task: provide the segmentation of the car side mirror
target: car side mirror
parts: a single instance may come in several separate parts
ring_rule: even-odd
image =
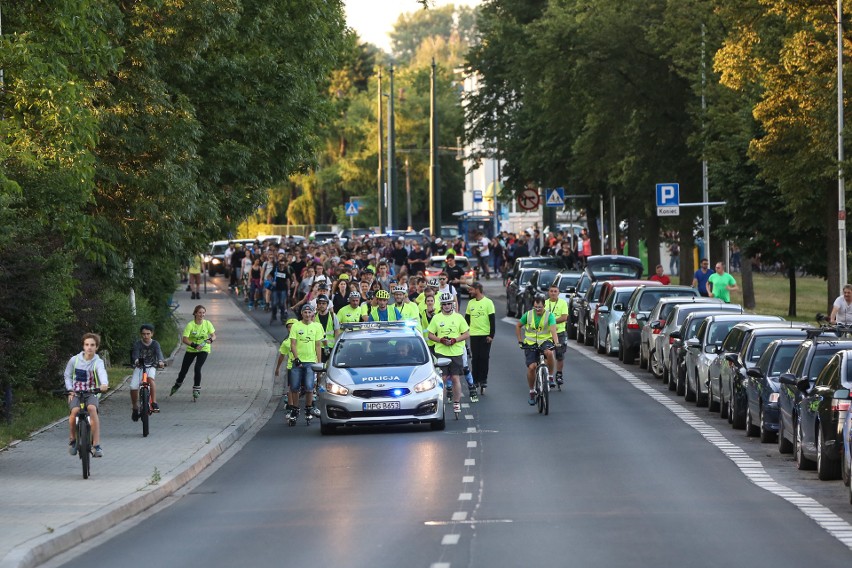
[[[647,322],[648,321],[648,317],[649,316],[640,314],[640,315],[637,316],[637,321]]]
[[[442,368],[446,367],[450,365],[451,361],[450,359],[445,357],[437,358],[437,359],[435,363],[436,366]]]
[[[325,364],[321,363],[311,363],[310,366],[312,370],[316,373],[320,373],[324,372],[325,368]]]
[[[848,389],[837,389],[834,393],[833,398],[843,400],[848,400],[850,397],[850,390]]]
[[[573,294],[576,292],[576,288],[574,287],[569,286],[566,290],[566,293],[569,294]]]
[[[615,305],[614,303],[613,309],[617,311],[624,311],[624,304],[622,303],[616,303]]]
[[[751,368],[746,371],[746,374],[750,377],[757,379],[761,379],[763,378],[763,374],[759,368]]]
[[[669,336],[672,339],[681,339],[681,334],[679,330],[675,330],[670,333]]]
[[[663,322],[658,321],[654,321],[649,326],[651,329],[658,330],[662,329],[664,326]]]
[[[709,344],[704,347],[704,352],[708,354],[714,354],[718,353],[716,344]]]
[[[686,342],[687,347],[698,348],[700,344],[699,340],[696,338],[691,338],[686,341]]]
[[[797,388],[803,393],[807,393],[810,389],[810,383],[809,379],[805,378],[800,380],[796,383]]]
[[[605,306],[599,306],[598,309],[598,313],[601,314],[605,314],[610,312],[610,311],[609,307]]]
[[[731,363],[734,364],[738,362],[738,358],[736,353],[728,353],[724,355],[726,360],[727,361]]]
[[[787,385],[796,385],[796,380],[795,376],[791,373],[783,373],[778,377],[779,383]]]

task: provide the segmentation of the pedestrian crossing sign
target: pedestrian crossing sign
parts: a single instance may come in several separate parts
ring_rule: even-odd
[[[345,212],[346,216],[358,216],[358,202],[351,202],[346,205]]]
[[[564,207],[564,188],[560,187],[552,189],[546,189],[546,206],[551,207]]]

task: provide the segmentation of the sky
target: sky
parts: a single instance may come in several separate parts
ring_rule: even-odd
[[[376,45],[390,53],[390,39],[388,35],[400,14],[417,11],[423,9],[421,4],[414,0],[344,0],[348,26],[357,31],[362,40]],[[475,6],[480,5],[480,0],[437,0],[432,4],[437,7],[449,4]]]

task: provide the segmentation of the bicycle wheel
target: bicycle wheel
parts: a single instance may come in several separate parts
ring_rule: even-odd
[[[142,424],[143,437],[147,437],[149,434],[150,402],[150,393],[148,388],[141,388],[139,392],[140,398],[140,416]]]
[[[548,386],[547,370],[545,366],[540,364],[536,369],[536,385],[538,401],[538,409],[539,413],[543,413],[545,409],[545,401],[544,399],[546,390]]]
[[[90,472],[91,446],[91,439],[90,424],[86,418],[78,418],[77,433],[77,446],[78,454],[81,459],[83,478],[88,479]]]
[[[549,379],[545,378],[543,385],[544,388],[542,392],[543,396],[544,415],[549,415],[549,391],[550,393]]]

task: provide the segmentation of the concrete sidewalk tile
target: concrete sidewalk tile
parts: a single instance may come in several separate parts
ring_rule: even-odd
[[[67,420],[0,454],[3,488],[0,498],[0,568],[33,566],[156,504],[186,483],[242,435],[262,414],[272,395],[274,365],[278,346],[223,293],[213,289],[203,300],[191,300],[189,293],[176,292],[181,332],[195,305],[203,304],[218,336],[202,372],[202,393],[198,403],[192,403],[192,370],[174,397],[168,397],[183,358],[184,349],[178,352],[173,365],[157,374],[157,398],[162,412],[151,417],[151,434],[143,439],[140,424],[131,420],[128,383],[101,404],[103,458],[92,460],[90,480],[83,480],[79,459],[67,454],[68,425]]]

